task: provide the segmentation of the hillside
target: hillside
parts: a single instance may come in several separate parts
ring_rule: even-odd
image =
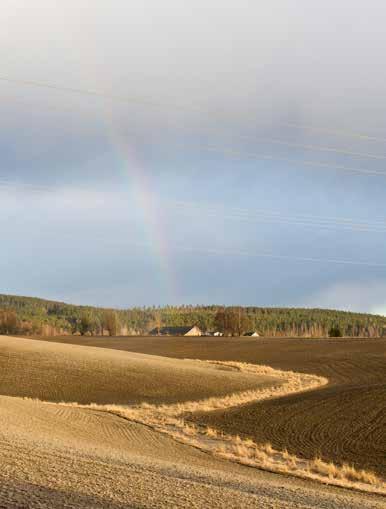
[[[195,425],[192,416],[239,408],[247,400],[256,404],[278,400],[302,396],[304,388],[314,387],[305,394],[322,392],[323,387],[314,375],[275,370],[266,366],[220,361],[207,362],[76,345],[0,336],[0,370],[4,376],[0,389],[0,418],[2,425],[0,447],[0,507],[15,508],[122,508],[137,507],[152,509],[173,507],[219,508],[230,507],[290,509],[294,507],[336,509],[343,507],[354,509],[380,509],[384,507],[382,478],[370,473],[338,466],[331,470],[331,465],[319,460],[309,460],[301,454],[306,443],[298,442],[293,453],[273,449],[270,444],[244,440],[239,436],[220,434],[214,429]],[[151,338],[161,349],[164,343],[206,341],[218,347],[217,353],[226,352],[220,342],[194,338]],[[223,338],[231,345],[239,344],[259,348],[260,342]],[[355,341],[351,344],[361,343],[367,353],[384,341]],[[379,429],[370,412],[359,412],[362,419],[369,417],[373,432]],[[279,353],[269,340],[264,343],[272,345],[271,352]],[[136,341],[146,344],[138,338],[128,338],[127,342]],[[312,345],[308,357],[313,355],[315,341]],[[204,350],[198,346],[195,357]],[[378,414],[378,422],[382,425],[382,415]],[[308,342],[300,339],[298,345]],[[363,370],[358,373],[365,378]]]
[[[225,309],[221,306],[175,306],[134,308],[122,310],[107,309],[88,306],[79,306],[36,298],[18,296],[0,295],[0,334],[21,334],[50,335],[69,334],[116,335],[145,334],[155,327],[166,326],[179,326],[196,324],[204,331],[214,330],[218,328],[218,317]],[[283,308],[244,307],[246,308],[225,308],[229,311],[242,312],[247,327],[266,336],[281,336],[322,337],[326,336],[377,337],[382,335],[386,328],[386,317],[375,315],[323,309]]]

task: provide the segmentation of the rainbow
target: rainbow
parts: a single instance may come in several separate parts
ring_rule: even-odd
[[[108,133],[111,145],[118,157],[118,165],[119,171],[123,178],[128,181],[129,188],[135,200],[135,204],[140,212],[142,217],[143,230],[144,236],[144,242],[133,242],[134,245],[141,245],[149,248],[157,262],[159,277],[159,283],[165,294],[164,302],[175,302],[177,294],[177,287],[175,275],[172,269],[171,256],[166,240],[167,238],[164,224],[160,215],[155,193],[153,192],[149,177],[137,155],[135,149],[115,124],[110,111],[109,120],[110,118]]]

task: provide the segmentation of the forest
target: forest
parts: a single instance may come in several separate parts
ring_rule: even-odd
[[[378,337],[386,334],[386,317],[375,315],[323,309],[250,307],[226,307],[218,305],[204,306],[191,306],[139,307],[127,309],[110,309],[87,306],[79,306],[36,298],[4,295],[0,295],[0,334],[36,335],[49,336],[72,334],[83,335],[145,335],[164,326],[188,326],[197,325],[203,332],[208,334],[218,331],[230,336],[239,336],[249,331],[257,331],[260,336],[305,337]]]

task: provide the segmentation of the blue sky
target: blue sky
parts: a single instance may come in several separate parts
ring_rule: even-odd
[[[386,313],[386,133],[384,85],[385,36],[382,21],[386,12],[383,2],[299,2],[228,2],[130,2],[68,1],[64,7],[52,9],[51,2],[5,2],[1,37],[2,67],[0,85],[2,112],[0,123],[0,229],[3,243],[0,252],[1,292],[45,297],[80,303],[121,307],[150,304],[208,303],[328,307]],[[68,91],[67,88],[100,92],[99,96]],[[24,81],[56,85],[52,88],[27,85]]]

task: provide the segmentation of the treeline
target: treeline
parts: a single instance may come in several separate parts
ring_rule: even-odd
[[[204,332],[220,331],[228,335],[241,335],[248,331],[257,331],[260,335],[274,336],[324,337],[331,336],[378,337],[386,334],[386,318],[382,316],[321,309],[242,307],[204,306],[174,306],[133,308],[124,310],[106,309],[87,306],[78,306],[35,298],[0,295],[0,334],[49,335],[79,334],[84,335],[125,335],[146,334],[150,331],[165,326],[188,326],[197,325]]]

